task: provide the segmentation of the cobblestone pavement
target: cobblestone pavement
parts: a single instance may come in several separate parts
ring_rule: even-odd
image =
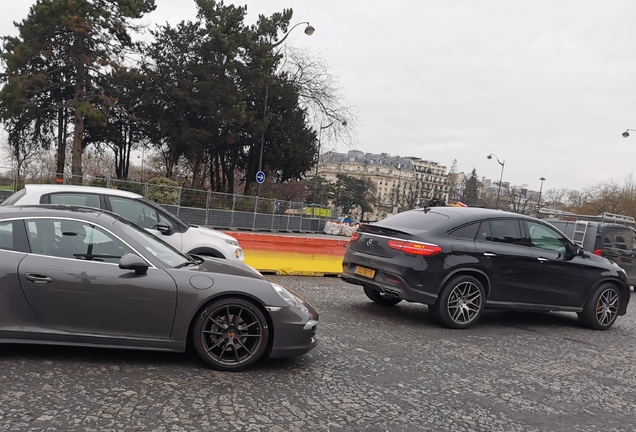
[[[574,314],[486,313],[474,328],[463,331],[446,330],[433,322],[425,306],[402,303],[392,308],[383,308],[368,301],[360,288],[329,278],[275,277],[277,281],[303,294],[321,311],[320,344],[312,353],[296,359],[266,361],[244,373],[222,373],[209,370],[192,354],[171,354],[112,350],[0,345],[0,430],[79,430],[182,431],[198,430],[233,431],[387,431],[449,430],[456,431],[636,431],[636,294],[632,294],[632,309],[608,332],[596,332],[579,327]]]

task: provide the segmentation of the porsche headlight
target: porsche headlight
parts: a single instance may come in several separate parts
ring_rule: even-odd
[[[307,308],[304,304],[303,300],[298,297],[282,286],[272,282],[269,283],[272,287],[279,295],[282,298],[291,305],[305,312],[309,312]]]

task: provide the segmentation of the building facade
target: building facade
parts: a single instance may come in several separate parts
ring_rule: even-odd
[[[371,181],[375,187],[375,196],[373,200],[371,213],[365,213],[365,220],[379,220],[398,212],[426,205],[431,199],[436,198],[446,201],[448,197],[448,190],[446,174],[446,167],[437,163],[413,157],[392,156],[386,153],[374,154],[353,150],[346,153],[327,152],[319,158],[318,175],[336,184],[338,174],[345,175]],[[358,217],[362,215],[353,213],[352,217]],[[359,212],[359,208],[352,211]]]

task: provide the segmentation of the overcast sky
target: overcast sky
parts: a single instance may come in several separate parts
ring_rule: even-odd
[[[337,147],[338,151],[356,150],[419,157],[449,166],[456,158],[459,171],[469,172],[474,166],[479,176],[498,180],[501,166],[485,157],[492,152],[505,162],[504,181],[538,190],[541,176],[547,178],[543,189],[560,188],[579,189],[610,180],[621,183],[636,170],[636,131],[627,140],[620,135],[628,128],[636,128],[636,0],[468,0],[464,1],[446,0],[346,0],[297,1],[291,0],[247,0],[229,3],[248,6],[248,22],[253,23],[259,14],[269,15],[288,7],[294,10],[293,22],[309,21],[317,31],[309,38],[298,27],[287,41],[295,47],[310,50],[331,65],[351,104],[360,108],[359,142]],[[194,0],[157,0],[157,10],[143,19],[148,22],[164,23],[196,18]],[[12,22],[25,18],[32,0],[1,0],[0,35],[16,34]]]

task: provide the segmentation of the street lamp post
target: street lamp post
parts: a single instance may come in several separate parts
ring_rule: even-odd
[[[397,167],[399,171],[398,178],[397,188],[395,192],[395,199],[394,214],[397,214],[399,211],[399,201],[400,185],[401,179],[402,163],[398,161],[397,166]]]
[[[334,124],[336,120],[332,120],[328,125],[324,126],[320,126],[318,138],[317,157],[315,177],[315,188],[314,192],[313,201],[314,205],[316,204],[317,196],[317,192],[319,183],[318,178],[318,174],[320,158],[321,144],[321,136],[322,130],[330,127]],[[342,120],[342,126],[347,126],[347,122]],[[322,205],[322,196],[321,198],[321,207]]]
[[[541,182],[540,191],[539,193],[537,211],[537,216],[539,215],[541,208],[541,199],[542,193],[543,183],[545,180],[544,176],[539,179]]]
[[[315,32],[315,28],[308,23],[310,22],[300,22],[295,25],[285,34],[281,40],[273,44],[271,44],[270,49],[276,48],[283,43],[295,28],[302,24],[306,24],[304,32],[306,35],[311,36]],[[259,159],[258,172],[261,172],[262,170],[264,143],[266,127],[264,127],[261,137]],[[265,125],[267,112],[268,96],[269,84],[266,84],[265,90],[265,94],[263,112],[263,121]],[[257,180],[257,186],[256,197],[260,196],[260,184]]]
[[[502,185],[502,181],[505,163],[505,158],[503,162],[499,160],[497,156],[496,155],[491,153],[487,157],[487,159],[492,159],[493,155],[494,156],[496,160],[501,166],[500,183],[499,181],[498,190],[496,204],[496,208],[499,209],[499,205],[500,193]]]
[[[625,139],[626,138],[630,136],[629,131],[633,131],[636,132],[636,129],[627,129],[626,131],[622,133],[622,135]]]

